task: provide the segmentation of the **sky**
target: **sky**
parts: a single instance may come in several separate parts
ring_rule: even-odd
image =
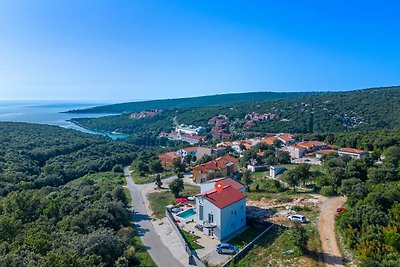
[[[400,84],[400,3],[396,1],[354,1],[350,0],[326,1],[293,1],[245,0],[241,1],[197,0],[142,0],[0,0],[0,99],[117,100],[138,100],[194,96],[238,92],[261,91],[320,91],[347,90]]]

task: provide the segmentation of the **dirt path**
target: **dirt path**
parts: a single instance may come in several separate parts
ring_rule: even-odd
[[[344,266],[343,259],[340,252],[336,241],[335,230],[335,219],[336,209],[341,206],[346,202],[346,198],[342,197],[337,197],[335,198],[327,198],[321,205],[321,210],[319,218],[319,233],[322,246],[324,265],[329,267],[334,266]]]

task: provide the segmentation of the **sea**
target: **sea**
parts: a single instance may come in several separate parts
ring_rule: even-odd
[[[60,113],[65,111],[79,109],[108,104],[112,103],[100,102],[73,102],[51,101],[36,101],[31,100],[27,101],[0,100],[0,121],[15,122],[21,122],[54,125],[69,129],[80,131],[86,133],[107,136],[113,139],[126,138],[128,135],[121,133],[109,133],[93,131],[79,126],[69,121],[71,118],[92,118],[113,115],[118,115],[116,114],[86,114]]]

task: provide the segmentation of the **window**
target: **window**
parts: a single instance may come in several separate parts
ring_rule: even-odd
[[[236,209],[234,212],[235,216],[236,214]]]
[[[199,207],[199,218],[202,222],[203,218],[203,207],[201,204]]]
[[[208,216],[208,221],[209,223],[213,223],[213,214],[209,213]]]

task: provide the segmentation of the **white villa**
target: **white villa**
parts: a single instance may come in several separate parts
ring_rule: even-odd
[[[201,193],[196,196],[196,223],[202,225],[204,234],[215,237],[220,240],[224,239],[246,226],[246,203],[245,186],[238,182],[230,178],[217,178],[201,184]],[[218,193],[214,188],[214,184],[217,182],[222,182],[224,186],[222,190]]]

